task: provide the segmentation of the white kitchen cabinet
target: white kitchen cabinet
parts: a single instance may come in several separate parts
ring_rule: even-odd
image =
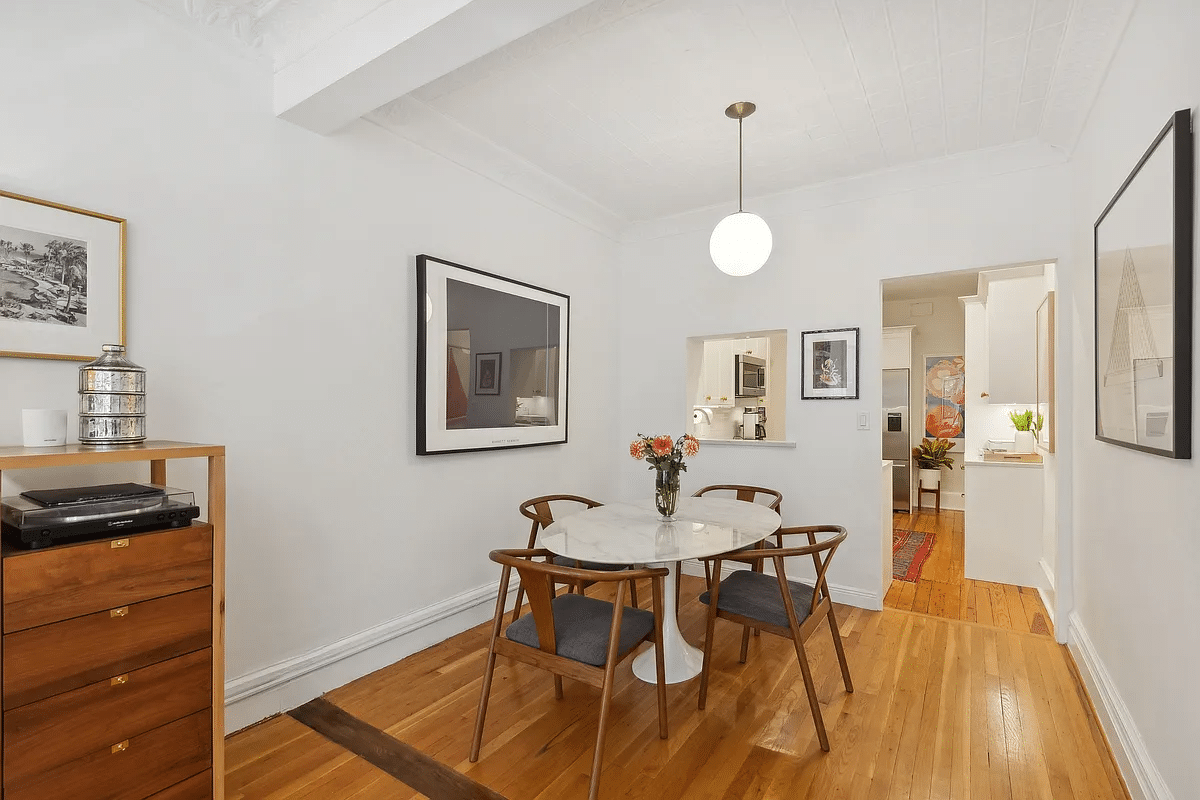
[[[891,326],[883,329],[881,358],[882,364],[882,369],[912,369],[912,342],[915,326]]]
[[[987,383],[988,403],[1030,405],[1036,402],[1036,312],[1045,295],[1045,281],[1039,269],[1036,275],[1013,277],[998,276],[987,282],[985,303],[986,311],[985,335],[987,344]]]
[[[964,542],[964,571],[966,579],[1048,589],[1045,573],[1041,567],[1044,483],[1043,464],[983,462],[968,460],[966,464],[966,500]]]
[[[700,401],[704,404],[716,406],[734,406],[734,340],[710,340],[704,342],[704,372],[701,384],[702,388]]]

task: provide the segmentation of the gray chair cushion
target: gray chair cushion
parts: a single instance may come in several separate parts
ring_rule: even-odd
[[[578,568],[606,571],[614,571],[628,569],[629,565],[608,564],[596,562],[585,561],[581,561]],[[555,565],[571,567],[576,567],[576,559],[571,558],[564,556],[554,556],[552,561]]]
[[[717,609],[784,628],[789,625],[777,576],[743,570],[739,570],[721,581]],[[798,623],[803,623],[811,613],[812,587],[806,584],[788,580],[788,584]],[[699,598],[702,603],[710,604],[710,593],[706,591]]]
[[[552,599],[557,655],[595,666],[603,666],[606,660],[613,609],[611,602],[578,594],[563,594]],[[622,610],[619,653],[624,653],[644,639],[654,628],[654,615],[649,611],[624,606]],[[506,635],[510,640],[535,648],[540,646],[533,614],[527,614],[508,627]]]

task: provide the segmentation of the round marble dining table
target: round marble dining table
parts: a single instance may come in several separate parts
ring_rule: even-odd
[[[762,505],[725,498],[689,497],[680,499],[673,519],[665,522],[656,511],[652,499],[638,504],[614,503],[600,506],[563,517],[544,529],[539,535],[538,544],[556,554],[575,559],[612,564],[646,565],[669,568],[664,590],[663,650],[667,683],[678,683],[699,675],[702,665],[702,652],[686,642],[678,626],[675,585],[678,580],[678,563],[683,560],[711,556],[757,543],[776,531],[782,522],[779,514]],[[635,675],[645,682],[656,683],[655,650],[650,649],[634,657],[633,668]]]

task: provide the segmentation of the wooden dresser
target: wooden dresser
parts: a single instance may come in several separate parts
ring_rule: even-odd
[[[117,447],[0,448],[0,470],[148,461],[150,482],[165,484],[168,459],[208,458],[207,520],[177,528],[28,551],[3,546],[0,593],[0,796],[4,800],[195,800],[224,798],[223,719],[224,638],[224,446],[148,441],[144,445]]]

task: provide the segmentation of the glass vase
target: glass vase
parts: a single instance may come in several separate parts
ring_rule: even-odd
[[[671,520],[676,510],[679,492],[679,470],[670,468],[657,468],[656,472],[655,493],[655,500],[656,508],[664,520]]]

